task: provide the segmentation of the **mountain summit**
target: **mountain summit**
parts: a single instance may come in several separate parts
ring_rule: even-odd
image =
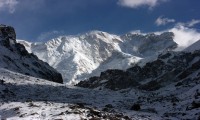
[[[18,42],[24,45],[28,51],[33,53],[39,57],[42,60],[48,63],[60,72],[64,78],[64,82],[68,82],[72,83],[80,80],[88,78],[95,75],[99,75],[103,71],[110,69],[126,69],[132,65],[136,63],[143,58],[149,57],[163,51],[174,49],[177,45],[173,40],[174,34],[170,32],[166,32],[160,35],[150,34],[146,34],[146,35],[130,33],[121,36],[115,35],[100,31],[91,31],[82,35],[72,36],[61,36],[57,38],[48,41],[44,43],[33,43],[25,41],[20,40]]]

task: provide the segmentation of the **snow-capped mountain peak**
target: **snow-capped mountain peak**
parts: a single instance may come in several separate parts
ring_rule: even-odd
[[[160,35],[150,34],[143,35],[141,34],[133,34],[129,33],[122,36],[106,33],[108,32],[96,31],[91,31],[84,34],[77,35],[73,36],[61,36],[48,41],[44,43],[32,43],[20,41],[17,41],[25,45],[26,49],[38,56],[39,58],[48,63],[59,71],[63,76],[66,82],[73,82],[88,78],[89,77],[101,74],[99,73],[108,69],[124,69],[128,68],[132,64],[134,64],[143,58],[151,56],[168,49],[172,49],[176,47],[176,43],[173,40],[173,33],[164,33]]]

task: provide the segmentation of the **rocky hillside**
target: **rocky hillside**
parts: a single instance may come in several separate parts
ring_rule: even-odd
[[[38,59],[38,57],[32,54],[28,53],[24,46],[16,42],[16,36],[14,28],[4,25],[0,25],[0,66],[1,68],[5,68],[9,70],[32,76],[49,80],[50,81],[58,82],[59,83],[63,83],[62,77],[60,73],[59,73],[54,69],[47,64],[49,63],[46,63]]]
[[[96,77],[92,77],[86,81],[82,81],[77,85],[81,87],[91,88],[95,88],[99,87],[106,88],[114,90],[118,90],[123,89],[135,87],[144,90],[156,90],[161,88],[172,83],[179,82],[181,82],[178,84],[186,84],[190,81],[194,81],[198,82],[200,79],[200,50],[192,52],[167,52],[159,55],[157,59],[155,61],[147,63],[142,67],[136,65],[124,71],[122,70],[108,70],[104,72],[102,72],[100,76]]]
[[[56,120],[84,120],[82,119],[91,120],[186,120],[184,119],[193,120],[199,120],[200,116],[200,94],[199,87],[200,89],[199,79],[181,81],[177,82],[167,85],[158,90],[153,91],[149,91],[139,90],[136,88],[127,89],[116,91],[109,90],[103,89],[87,89],[76,87],[69,86],[48,81],[32,77],[9,71],[4,69],[0,69],[0,114],[2,119],[21,120],[32,120],[30,119],[39,120]]]
[[[71,83],[97,75],[100,75],[101,72],[110,69],[126,69],[128,68],[142,59],[158,54],[160,52],[173,49],[178,45],[173,41],[174,33],[167,32],[160,35],[150,34],[145,35],[141,34],[129,33],[122,36],[115,35],[104,32],[98,31],[92,31],[87,33],[75,36],[63,36],[56,38],[44,43],[33,43],[25,41],[17,41],[25,45],[26,49],[38,56],[42,60],[48,63],[60,72],[63,76],[65,82],[69,82]]]

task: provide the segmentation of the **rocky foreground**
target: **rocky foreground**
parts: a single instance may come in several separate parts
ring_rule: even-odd
[[[182,119],[199,119],[200,114],[200,93],[199,89],[200,87],[199,80],[174,83],[155,91],[143,91],[136,89],[131,88],[117,91],[107,90],[108,89],[100,90],[92,90],[83,88],[73,87],[63,85],[32,77],[27,76],[1,69],[0,72],[0,97],[1,95],[0,104],[0,114],[3,119],[8,118],[12,120],[20,119],[33,119],[72,120],[84,120],[82,119],[91,120],[101,120],[105,119],[112,120],[114,119],[119,120],[127,120],[131,119],[135,120],[144,119],[150,120],[173,119],[177,120]]]

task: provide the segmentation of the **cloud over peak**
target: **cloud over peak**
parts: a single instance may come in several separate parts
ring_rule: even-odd
[[[169,1],[167,0],[118,0],[118,4],[125,7],[136,8],[143,6],[148,6],[149,8],[153,8],[154,7],[160,3],[162,2]]]
[[[10,13],[14,13],[16,5],[18,4],[18,1],[16,0],[0,0],[0,11],[8,11]]]
[[[181,25],[177,26],[175,26],[175,27],[169,30],[169,31],[174,33],[175,35],[174,40],[179,46],[177,50],[182,50],[186,48],[194,43],[199,40],[200,40],[200,34],[197,30],[193,28],[189,28]]]

